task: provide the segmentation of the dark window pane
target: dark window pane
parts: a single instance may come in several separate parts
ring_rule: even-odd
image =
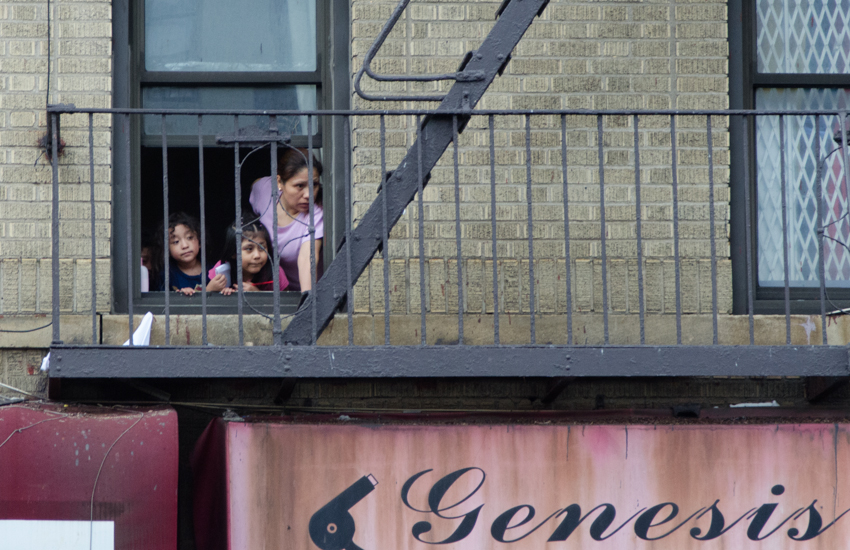
[[[293,85],[276,87],[156,87],[144,88],[142,92],[143,108],[257,110],[269,109],[284,110],[315,110],[317,105],[316,87],[312,85]],[[198,135],[197,116],[169,116],[167,120],[167,132],[171,135]],[[233,132],[233,116],[205,116],[203,122],[203,131],[206,136]],[[302,116],[278,117],[278,131],[298,135],[306,134],[307,116]],[[144,116],[143,132],[148,135],[161,135],[161,116]],[[268,116],[239,116],[240,127],[252,126],[264,129],[268,128],[269,120]],[[316,132],[316,116],[312,133]]]

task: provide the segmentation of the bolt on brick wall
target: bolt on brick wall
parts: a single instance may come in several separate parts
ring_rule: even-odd
[[[599,153],[596,116],[565,116],[569,240],[565,239],[561,116],[499,116],[494,121],[496,209],[491,211],[490,139],[487,116],[473,117],[459,139],[457,175],[451,146],[438,164],[423,195],[424,258],[420,263],[418,196],[395,227],[388,246],[390,310],[399,313],[420,311],[420,281],[424,279],[427,311],[457,312],[459,291],[455,190],[455,177],[459,183],[462,305],[466,312],[493,311],[492,218],[496,217],[496,278],[501,312],[527,312],[531,306],[528,235],[533,235],[535,309],[540,312],[565,312],[567,245],[574,310],[599,311],[602,306],[602,264]],[[727,14],[724,2],[698,1],[570,2],[553,0],[523,36],[503,77],[497,77],[479,104],[480,109],[728,109]],[[499,2],[411,2],[373,64],[375,72],[399,75],[455,72],[465,52],[476,49],[492,27]],[[640,190],[646,310],[668,314],[676,308],[674,235],[673,146],[669,116],[640,116],[638,128]],[[684,312],[711,312],[711,274],[708,136],[705,117],[677,117],[675,141],[681,300]],[[630,116],[604,116],[602,137],[609,309],[616,312],[638,312],[635,161],[635,120]],[[720,312],[731,309],[731,271],[729,243],[729,142],[727,117],[712,117],[712,131],[717,287]],[[353,123],[353,217],[359,221],[375,197],[381,177],[381,136],[378,116],[359,116]],[[354,0],[352,12],[352,75],[356,74],[370,46],[397,3],[391,1]],[[415,117],[387,117],[383,139],[387,169],[394,169],[415,139]],[[384,312],[384,261],[378,256],[355,287],[355,307],[359,311]],[[446,91],[452,83],[385,83],[362,79],[365,91],[400,95]],[[415,102],[370,103],[354,95],[353,104],[358,109],[433,108],[437,103]],[[527,159],[531,176],[531,224],[528,217]]]
[[[39,142],[46,134],[49,123],[46,104],[68,103],[81,107],[111,108],[112,81],[111,2],[99,0],[83,1],[58,0],[50,3],[50,41],[48,45],[48,8],[46,2],[10,1],[0,4],[0,314],[47,312],[51,310],[51,230],[52,172],[49,158]],[[96,299],[98,310],[108,310],[111,290],[110,256],[111,222],[111,117],[96,114],[92,119],[93,151],[89,148],[89,115],[62,115],[59,134],[65,146],[59,162],[60,238],[60,310],[90,312],[92,288],[91,215],[95,215],[95,250]],[[94,214],[91,207],[92,176],[94,181]]]

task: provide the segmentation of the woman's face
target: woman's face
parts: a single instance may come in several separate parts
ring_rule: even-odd
[[[252,277],[260,272],[262,268],[268,260],[268,245],[263,235],[246,233],[243,238],[241,247],[243,275],[249,275]]]
[[[309,190],[308,169],[304,167],[284,183],[278,175],[277,177],[278,187],[282,196],[282,203],[287,212],[293,216],[301,213],[305,213],[309,211]],[[318,190],[320,185],[318,172],[314,169],[313,173],[314,191],[314,197]]]

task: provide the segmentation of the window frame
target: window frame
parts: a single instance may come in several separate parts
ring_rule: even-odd
[[[350,9],[347,0],[316,0],[317,70],[312,72],[159,72],[144,70],[144,0],[113,3],[113,107],[118,108],[141,108],[141,91],[143,86],[174,85],[268,86],[284,84],[312,84],[317,86],[317,104],[320,109],[346,110],[350,104]],[[115,313],[127,313],[130,291],[134,308],[141,307],[156,311],[164,305],[164,296],[159,293],[140,294],[135,273],[132,291],[128,286],[128,234],[134,256],[141,256],[141,182],[140,155],[143,140],[140,115],[131,115],[129,141],[123,130],[121,117],[114,117],[112,138],[113,156],[112,265],[113,290],[111,310]],[[345,157],[350,153],[344,150],[343,121],[341,117],[318,117],[319,133],[313,136],[313,147],[322,149],[325,170],[324,183],[325,232],[322,256],[326,267],[332,261],[337,243],[344,234],[344,208]],[[201,314],[200,300],[174,295],[170,298],[170,310],[176,314]],[[207,314],[236,313],[236,303],[221,296],[207,296]],[[281,295],[281,312],[294,311],[300,298],[296,293],[283,291]],[[196,136],[189,144],[176,137],[169,139],[169,148],[184,146],[198,147]],[[260,310],[270,312],[272,299],[263,295]],[[204,147],[214,145],[212,135],[204,138]],[[292,144],[306,146],[306,139],[295,138]],[[127,193],[131,195],[132,210],[127,212]],[[131,231],[125,220],[129,214],[133,221]]]
[[[733,314],[747,314],[750,288],[753,294],[753,314],[785,314],[784,287],[761,287],[758,281],[758,260],[757,221],[758,217],[755,120],[750,116],[746,128],[748,140],[744,141],[744,122],[741,117],[731,117],[730,124],[731,169],[730,222],[731,226],[730,243],[732,252]],[[728,5],[729,35],[730,109],[755,110],[755,92],[761,88],[850,88],[850,74],[782,73],[760,73],[758,69],[756,0],[730,0]],[[791,312],[801,314],[820,312],[820,289],[790,286]],[[841,308],[850,307],[850,289],[830,288],[829,292],[832,303]],[[747,190],[749,190],[751,229],[747,229],[746,218]],[[752,269],[748,276],[748,260]],[[748,237],[752,248],[747,250]]]

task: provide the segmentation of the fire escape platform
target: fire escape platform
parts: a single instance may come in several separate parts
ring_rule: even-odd
[[[548,345],[498,346],[245,346],[241,347],[197,346],[174,347],[74,346],[55,345],[51,348],[50,377],[58,379],[111,379],[262,378],[328,379],[377,378],[516,378],[535,377],[552,378],[577,377],[850,377],[850,352],[846,346],[555,346]]]

